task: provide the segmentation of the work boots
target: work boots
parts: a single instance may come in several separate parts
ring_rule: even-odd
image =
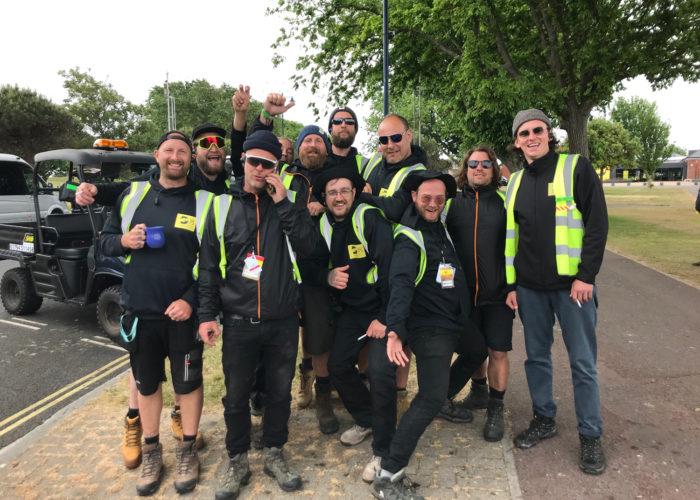
[[[191,441],[182,441],[178,442],[176,451],[177,463],[177,474],[174,483],[175,490],[180,494],[186,493],[192,491],[195,487],[198,481],[200,465],[195,440]]]
[[[181,409],[172,410],[171,415],[171,428],[174,435],[177,440],[182,441],[184,432],[183,431],[181,415]],[[196,445],[196,449],[199,450],[203,449],[205,446],[205,442],[200,432],[198,432],[195,439]]]
[[[504,405],[503,400],[493,398],[489,398],[487,409],[487,415],[483,430],[483,434],[485,441],[494,442],[500,441],[503,437],[505,429],[504,414]]]
[[[144,444],[142,448],[143,460],[141,474],[136,483],[136,489],[139,496],[147,496],[151,495],[157,491],[161,479],[161,475],[163,467],[162,454],[162,445],[159,443]]]
[[[487,408],[489,397],[489,388],[488,384],[479,384],[471,381],[470,391],[465,399],[455,404],[462,406],[471,410]]]
[[[300,489],[302,484],[301,477],[297,474],[289,470],[282,448],[272,447],[266,447],[263,449],[264,471],[268,476],[275,478],[280,488],[285,491],[290,492]]]
[[[601,447],[600,437],[590,437],[579,434],[580,442],[580,458],[579,465],[581,470],[585,473],[595,475],[602,474],[606,468],[606,460]]]
[[[134,469],[140,465],[142,457],[141,443],[142,435],[142,428],[140,418],[138,415],[133,418],[125,417],[124,422],[124,437],[122,447],[122,453],[125,465],[128,469]]]
[[[330,399],[331,393],[330,385],[320,385],[316,384],[316,412],[319,423],[320,429],[323,434],[331,434],[336,433],[339,429],[339,423],[333,411]]]
[[[305,408],[309,406],[313,398],[313,384],[315,377],[314,371],[311,369],[305,370],[300,363],[299,368],[299,388],[297,400],[297,408]]]
[[[234,500],[239,496],[241,485],[247,485],[251,476],[249,465],[247,451],[229,458],[221,464],[217,473],[220,477],[220,481],[215,496],[215,500]]]
[[[553,418],[543,417],[535,414],[532,419],[528,428],[518,434],[514,440],[514,445],[519,448],[524,449],[528,449],[538,444],[541,440],[553,437],[557,434],[557,430],[555,421]]]
[[[437,416],[438,418],[442,418],[455,423],[469,423],[473,421],[473,415],[472,411],[460,403],[454,403],[452,400],[446,399]]]

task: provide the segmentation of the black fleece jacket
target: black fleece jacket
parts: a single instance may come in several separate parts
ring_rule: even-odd
[[[427,264],[423,277],[417,286],[413,283],[418,274],[420,259],[420,249],[413,241],[403,235],[398,235],[394,243],[394,250],[389,274],[390,296],[387,312],[387,333],[393,331],[405,342],[410,334],[438,329],[451,330],[463,330],[468,323],[470,311],[469,294],[465,278],[454,248],[447,237],[446,231],[441,222],[429,223],[420,218],[411,204],[402,218],[402,224],[422,232],[426,249]],[[450,264],[455,268],[454,279],[455,288],[444,288],[436,281],[439,265],[443,261]]]
[[[210,212],[204,232],[200,253],[199,272],[199,322],[213,321],[220,312],[265,320],[286,318],[299,312],[299,299],[298,286],[292,275],[292,266],[285,238],[286,234],[298,258],[310,255],[314,250],[318,237],[305,204],[301,202],[292,203],[286,198],[275,204],[266,192],[256,195],[243,190],[243,178],[231,187],[232,202],[224,227],[224,236],[226,260],[226,279],[222,279],[219,267],[220,255],[220,245],[216,234],[215,217]],[[244,261],[248,253],[254,253],[264,258],[263,266],[259,282],[242,276]]]
[[[575,278],[592,285],[601,266],[606,243],[608,228],[607,209],[602,185],[595,171],[587,158],[580,156],[574,170],[574,199],[577,209],[581,211],[584,225],[584,233],[580,265],[576,277],[560,276],[557,271],[555,253],[555,198],[551,187],[559,155],[553,151],[525,166],[520,185],[516,197],[514,209],[515,220],[519,225],[519,240],[514,263],[515,267],[517,284],[537,290],[567,289]]]
[[[126,250],[122,248],[120,241],[122,235],[120,209],[113,210],[101,234],[100,241],[101,251],[107,256],[121,256],[130,254],[130,261],[125,267],[121,296],[121,303],[124,308],[135,313],[138,317],[146,319],[165,319],[164,312],[173,301],[183,298],[196,312],[197,306],[197,284],[192,275],[192,270],[197,258],[199,243],[194,229],[178,227],[177,220],[179,215],[188,215],[194,219],[196,215],[195,186],[189,182],[184,187],[165,189],[156,178],[150,180],[151,187],[137,208],[130,227],[143,222],[147,227],[164,225],[165,245],[159,249],[146,247],[136,250]],[[117,206],[121,206],[122,199],[130,192],[130,187],[120,195]]]
[[[381,162],[373,169],[367,181],[371,185],[373,194],[378,195],[382,188],[388,188],[394,176],[401,168],[415,165],[420,163],[427,167],[427,155],[425,151],[418,146],[411,144],[411,153],[406,159],[394,164],[387,163],[385,158],[382,158]]]
[[[342,222],[337,222],[330,216],[333,229],[330,252],[324,238],[319,234],[319,242],[312,259],[305,260],[301,268],[304,281],[319,286],[327,287],[327,278],[330,267],[334,268],[349,265],[347,272],[349,276],[347,288],[340,290],[330,287],[328,288],[341,305],[366,312],[375,313],[380,322],[386,325],[386,310],[389,298],[389,283],[388,278],[393,246],[393,233],[391,225],[378,210],[367,210],[364,215],[365,236],[367,240],[369,253],[364,252],[352,226],[352,217],[359,203],[356,201],[347,217]],[[378,282],[369,285],[366,280],[367,273],[375,263],[378,269]],[[350,252],[351,246],[354,250],[352,258]]]

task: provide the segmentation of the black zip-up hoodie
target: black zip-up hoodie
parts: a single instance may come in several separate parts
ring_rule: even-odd
[[[504,305],[506,296],[505,259],[504,255],[505,243],[506,215],[503,198],[499,194],[496,187],[492,185],[473,187],[467,185],[452,201],[446,219],[446,226],[452,238],[466,277],[471,294],[471,302],[472,306],[495,305]]]
[[[386,310],[389,298],[389,285],[388,278],[393,246],[393,233],[391,225],[378,210],[369,210],[365,212],[365,236],[367,240],[369,253],[360,258],[350,258],[350,247],[361,248],[362,244],[357,237],[352,226],[352,217],[359,203],[356,199],[350,212],[343,221],[337,223],[329,213],[329,219],[333,228],[330,253],[326,242],[319,232],[319,242],[313,258],[306,260],[301,268],[304,281],[319,286],[328,287],[327,280],[329,269],[329,261],[332,268],[350,266],[346,272],[349,274],[348,285],[344,290],[338,290],[329,286],[330,291],[342,305],[366,312],[375,313],[380,322],[386,325]],[[378,281],[374,284],[368,284],[366,280],[367,273],[376,262],[378,269]]]
[[[577,208],[582,214],[583,222],[585,227],[579,269],[576,277],[559,275],[556,268],[555,245],[555,197],[550,186],[553,180],[559,155],[553,151],[525,166],[515,202],[514,211],[515,220],[519,225],[519,240],[514,263],[515,267],[517,284],[537,290],[550,290],[568,288],[575,278],[592,285],[601,266],[606,243],[608,228],[607,209],[602,185],[595,171],[587,158],[580,156],[574,169],[574,199]]]
[[[410,334],[438,329],[461,331],[469,324],[468,319],[470,312],[469,293],[465,277],[455,251],[447,236],[445,228],[441,222],[428,223],[419,216],[412,204],[406,211],[401,220],[402,224],[422,232],[426,249],[427,264],[422,280],[415,286],[420,260],[420,249],[415,243],[404,235],[400,235],[395,239],[393,255],[389,273],[390,297],[387,312],[387,333],[393,331],[405,342]],[[454,277],[455,288],[444,288],[436,281],[439,265],[443,261],[450,264],[455,268]]]
[[[286,198],[275,204],[266,191],[258,195],[243,190],[243,178],[231,187],[232,201],[224,227],[224,236],[226,259],[226,277],[223,281],[219,270],[220,249],[213,212],[209,214],[200,251],[199,276],[199,322],[214,321],[222,309],[224,313],[265,320],[285,318],[298,313],[300,299],[297,284],[292,275],[292,266],[284,234],[288,235],[290,243],[298,259],[313,253],[318,237],[305,204],[301,202],[292,203]],[[242,276],[244,261],[248,253],[254,253],[264,258],[260,280],[256,281]]]
[[[136,250],[126,250],[122,248],[120,241],[122,235],[120,209],[113,210],[102,231],[100,239],[101,251],[108,256],[130,255],[130,261],[125,267],[121,296],[121,305],[143,319],[165,319],[164,312],[173,301],[183,298],[196,312],[197,306],[197,284],[192,275],[193,267],[196,261],[199,245],[195,230],[178,223],[178,215],[186,215],[194,219],[196,215],[196,203],[194,193],[197,189],[190,181],[183,187],[165,189],[155,177],[149,180],[151,187],[137,208],[131,223],[131,227],[143,222],[147,227],[164,226],[165,245],[159,249],[146,247]],[[117,207],[121,206],[122,200],[131,190],[127,189],[119,196]]]
[[[420,163],[427,167],[427,154],[421,147],[411,144],[411,153],[406,159],[394,164],[387,163],[385,158],[382,158],[381,162],[373,169],[367,181],[371,185],[373,193],[378,195],[382,188],[388,188],[394,176],[401,168],[415,165]]]

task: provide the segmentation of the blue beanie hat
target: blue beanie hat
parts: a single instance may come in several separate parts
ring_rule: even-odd
[[[331,152],[331,145],[326,133],[322,130],[316,125],[307,125],[302,129],[298,135],[297,139],[296,148],[298,152],[300,147],[300,146],[306,136],[314,134],[319,135],[325,143],[327,153]]]
[[[276,136],[271,132],[267,130],[258,130],[247,137],[243,144],[243,151],[246,152],[251,149],[262,149],[274,155],[278,161],[281,157],[282,151],[281,146]]]

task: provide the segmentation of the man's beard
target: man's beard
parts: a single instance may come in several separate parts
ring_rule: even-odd
[[[204,174],[214,176],[219,175],[223,169],[223,160],[221,163],[221,168],[211,167],[206,157],[204,159],[196,158],[196,162],[198,167]]]
[[[324,151],[317,150],[319,154],[316,157],[312,158],[309,157],[306,152],[300,156],[301,161],[303,166],[309,170],[315,170],[323,166],[327,155]]]
[[[337,147],[343,149],[351,147],[354,142],[355,134],[350,134],[346,137],[342,137],[338,135],[332,135],[332,144]]]

